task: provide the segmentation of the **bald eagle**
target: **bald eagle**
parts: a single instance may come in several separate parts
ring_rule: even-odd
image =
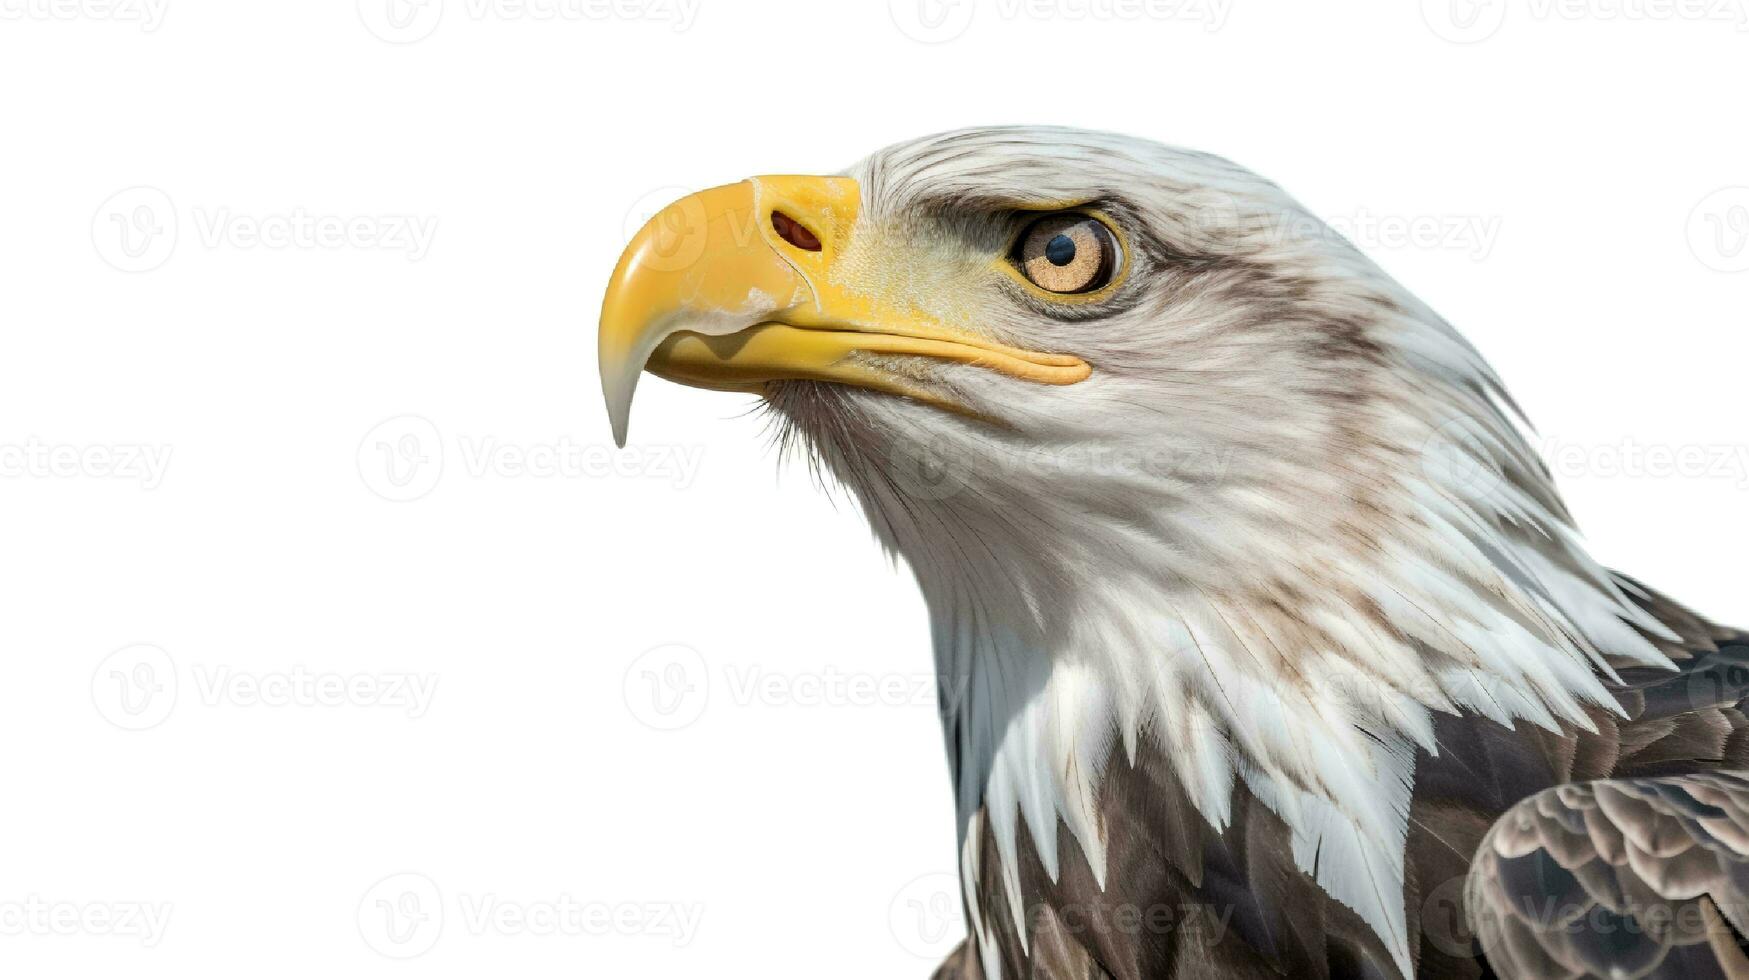
[[[599,339],[601,377],[615,438],[623,444],[633,389],[642,371],[694,386],[760,394],[792,440],[858,499],[880,543],[912,569],[929,608],[946,746],[957,795],[959,863],[969,934],[938,978],[1749,976],[1749,722],[1749,635],[1717,626],[1590,557],[1498,376],[1450,325],[1274,185],[1221,158],[1115,135],[1049,128],[990,128],[940,134],[879,151],[840,176],[763,176],[685,197],[654,218],[626,248],[604,296]]]

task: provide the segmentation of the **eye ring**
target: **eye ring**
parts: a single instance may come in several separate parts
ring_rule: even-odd
[[[1011,261],[1026,280],[1043,291],[1057,295],[1078,295],[1097,291],[1113,281],[1122,264],[1123,256],[1117,237],[1101,219],[1083,212],[1068,211],[1048,214],[1033,220],[1016,239]]]

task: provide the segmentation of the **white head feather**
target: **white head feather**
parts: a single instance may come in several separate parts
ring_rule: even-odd
[[[1095,367],[1087,382],[1048,389],[963,365],[888,365],[950,389],[996,424],[861,389],[803,383],[777,385],[770,398],[793,432],[862,501],[879,541],[909,562],[928,601],[944,693],[943,719],[959,792],[962,840],[984,806],[1019,926],[1017,835],[1024,829],[1054,876],[1060,817],[1104,882],[1103,832],[1094,794],[1113,745],[1133,756],[1143,739],[1165,748],[1200,813],[1221,828],[1238,779],[1293,829],[1299,866],[1374,926],[1408,972],[1402,896],[1406,816],[1416,747],[1436,753],[1429,712],[1464,710],[1513,724],[1590,726],[1583,705],[1615,706],[1598,679],[1611,673],[1597,651],[1665,667],[1670,664],[1638,631],[1662,632],[1584,551],[1545,469],[1528,446],[1500,383],[1481,357],[1441,319],[1274,185],[1216,157],[1103,133],[1027,128],[960,131],[892,147],[853,167],[865,200],[844,261],[890,301],[1023,348],[1077,354]],[[1124,238],[1127,281],[1108,303],[1044,304],[987,270],[1020,209],[1069,202],[1098,208]]]

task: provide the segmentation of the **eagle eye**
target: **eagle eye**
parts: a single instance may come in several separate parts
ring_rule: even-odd
[[[1114,236],[1103,222],[1086,214],[1071,212],[1047,215],[1033,222],[1019,238],[1014,259],[1022,274],[1036,286],[1051,293],[1076,294],[1094,291],[1110,283],[1121,263],[1121,255]]]

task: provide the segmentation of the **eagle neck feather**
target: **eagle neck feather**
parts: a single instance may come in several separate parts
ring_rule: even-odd
[[[1669,663],[1644,637],[1663,632],[1586,553],[1548,485],[1521,486],[1530,452],[1499,398],[1467,403],[1459,436],[1440,437],[1441,419],[1395,418],[1420,441],[1390,455],[1409,475],[1364,508],[1349,500],[1340,521],[1296,521],[1293,516],[1339,506],[1309,490],[1282,502],[1213,484],[1194,523],[1172,513],[1150,515],[1129,496],[1056,503],[1045,493],[1017,498],[966,466],[926,494],[892,474],[891,440],[877,450],[867,440],[919,438],[914,418],[881,403],[857,404],[840,392],[809,391],[809,405],[783,404],[829,470],[855,491],[884,547],[911,565],[930,609],[946,745],[956,789],[965,891],[981,945],[994,942],[983,917],[1007,913],[1024,942],[1019,835],[1025,832],[1049,875],[1057,877],[1061,826],[1106,887],[1104,818],[1095,801],[1114,745],[1132,765],[1139,750],[1154,749],[1173,761],[1190,806],[1217,831],[1228,823],[1234,785],[1240,781],[1290,828],[1296,864],[1376,929],[1406,975],[1412,971],[1402,903],[1405,837],[1416,750],[1437,754],[1431,712],[1469,712],[1514,725],[1590,727],[1586,705],[1616,709],[1599,679],[1611,673],[1600,652],[1663,667]],[[1007,910],[976,909],[976,882],[985,874],[1000,874]],[[940,451],[974,460],[986,436],[954,422],[957,443]],[[978,867],[975,837],[987,831],[996,842],[999,868]],[[1163,508],[1183,495],[1176,484],[1160,487]],[[1471,465],[1488,478],[1440,479]],[[1227,460],[1226,482],[1247,462]],[[1363,520],[1368,533],[1347,535],[1346,526]]]

